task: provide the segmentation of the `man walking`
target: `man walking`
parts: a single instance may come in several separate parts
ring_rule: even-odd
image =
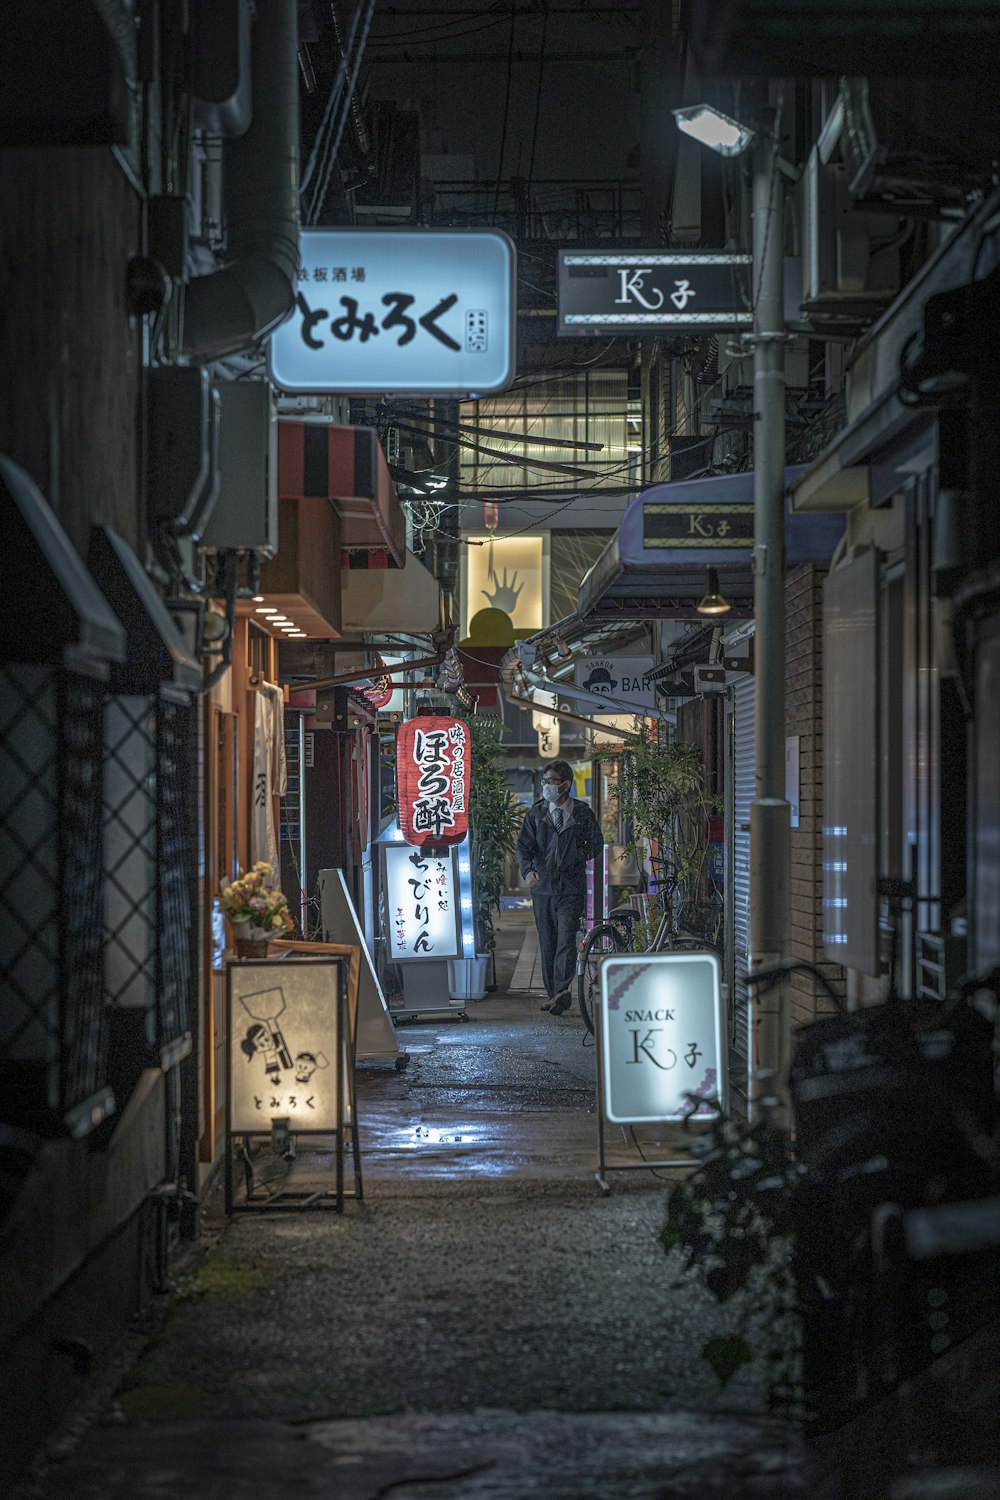
[[[570,989],[576,965],[576,937],[584,907],[587,862],[603,853],[604,841],[595,815],[588,804],[571,798],[573,774],[567,761],[557,760],[547,766],[542,779],[542,800],[534,803],[525,816],[516,847],[519,868],[531,895],[540,949],[543,976],[548,1002],[540,1008],[558,1016],[571,1007]]]

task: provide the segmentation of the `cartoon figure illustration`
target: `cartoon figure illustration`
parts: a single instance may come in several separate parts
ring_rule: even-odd
[[[586,690],[591,692],[610,696],[614,694],[618,686],[617,680],[612,678],[606,667],[595,667],[591,672],[588,679],[583,685]]]
[[[240,1045],[249,1062],[255,1054],[263,1055],[266,1075],[271,1084],[279,1086],[281,1069],[290,1070],[293,1066],[291,1054],[280,1028],[280,1018],[287,1006],[280,986],[241,998],[241,1003],[254,1024],[250,1026]]]
[[[299,1083],[305,1083],[309,1081],[317,1070],[321,1071],[329,1066],[328,1060],[322,1052],[316,1053],[305,1051],[295,1054],[295,1080]]]

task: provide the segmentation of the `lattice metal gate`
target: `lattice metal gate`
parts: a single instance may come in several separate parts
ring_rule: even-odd
[[[107,1077],[106,1016],[103,1000],[103,881],[101,797],[103,688],[95,677],[47,663],[7,663],[0,672],[0,947],[3,953],[3,981],[0,996],[0,1121],[42,1135],[87,1135],[115,1106]]]

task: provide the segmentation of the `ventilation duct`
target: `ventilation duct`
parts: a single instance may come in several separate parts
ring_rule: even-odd
[[[258,0],[252,47],[253,120],[243,137],[225,141],[223,161],[225,214],[228,234],[229,265],[209,275],[191,281],[186,292],[184,346],[188,356],[204,362],[246,350],[284,320],[293,307],[298,257],[298,165],[299,113],[296,0]]]

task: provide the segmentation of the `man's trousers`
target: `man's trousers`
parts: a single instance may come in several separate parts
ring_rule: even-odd
[[[555,896],[532,894],[533,911],[538,935],[543,979],[547,995],[551,999],[561,992],[570,990],[574,979],[577,959],[577,937],[584,906],[584,894]]]

